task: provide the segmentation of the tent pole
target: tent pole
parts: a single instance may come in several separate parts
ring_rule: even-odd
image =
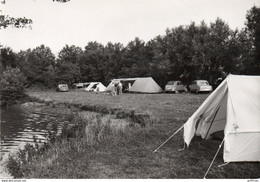
[[[213,164],[214,161],[217,156],[217,154],[218,154],[220,149],[223,144],[225,138],[224,138],[219,146],[219,147],[211,163],[210,164],[210,165],[207,170],[203,178],[204,179],[206,179],[206,177],[210,169]]]
[[[219,105],[217,110],[216,113],[215,113],[211,123],[208,130],[206,136],[205,134],[205,138],[207,138],[207,136],[212,126],[216,116],[219,110],[221,105]]]
[[[158,151],[159,149],[160,148],[167,142],[176,134],[184,127],[184,125],[182,126],[173,134],[164,142],[155,150],[152,152],[154,153]]]

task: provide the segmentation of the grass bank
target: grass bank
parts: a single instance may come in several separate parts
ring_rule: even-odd
[[[49,104],[53,109],[60,103],[73,110],[74,106],[82,111],[71,117],[71,122],[76,122],[80,127],[76,128],[78,134],[72,138],[65,137],[55,141],[48,149],[39,155],[29,163],[22,166],[28,170],[24,172],[24,178],[138,178],[179,178],[202,178],[218,148],[220,141],[214,140],[202,140],[199,138],[194,138],[189,148],[180,152],[177,150],[183,147],[182,131],[179,133],[161,148],[156,154],[152,152],[187,120],[187,119],[199,106],[208,95],[202,94],[125,94],[115,97],[109,95],[89,93],[77,91],[65,92],[67,93],[47,92],[27,92],[30,96]],[[259,174],[260,168],[259,163],[231,163],[220,168],[216,166],[223,163],[222,154],[222,149],[216,159],[207,177],[210,178],[260,178]],[[132,122],[133,112],[135,116],[141,113],[148,113],[151,117],[146,122],[153,120],[152,124],[141,127],[141,125],[131,125],[128,123]],[[90,115],[86,113],[82,110],[91,110],[111,114]],[[118,123],[126,123],[122,126]]]

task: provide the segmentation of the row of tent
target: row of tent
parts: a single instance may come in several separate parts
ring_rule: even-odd
[[[97,88],[99,92],[111,91],[113,83],[121,82],[123,86],[123,89],[129,91],[129,92],[148,93],[159,93],[163,92],[163,89],[154,81],[152,77],[141,77],[143,78],[138,77],[136,78],[130,78],[114,79],[110,82],[108,86],[106,87],[100,82],[92,82],[80,83],[76,83],[75,86],[77,88],[82,88],[86,91],[97,91]],[[129,88],[129,83],[132,86],[130,87]]]

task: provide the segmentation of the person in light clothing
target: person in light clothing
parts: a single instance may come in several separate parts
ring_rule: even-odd
[[[131,83],[128,83],[128,92],[130,92],[131,87]]]
[[[121,95],[122,93],[123,86],[120,80],[117,87],[118,93],[118,95]]]
[[[97,85],[95,90],[94,91],[97,95],[99,92],[99,85]]]
[[[111,91],[111,95],[114,96],[116,95],[116,86],[114,82],[112,82]]]

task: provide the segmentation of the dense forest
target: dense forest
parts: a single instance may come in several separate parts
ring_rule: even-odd
[[[197,79],[206,79],[212,84],[217,77],[224,77],[230,73],[237,74],[260,75],[260,7],[254,6],[247,12],[245,26],[242,30],[232,30],[224,20],[218,18],[213,22],[208,25],[203,21],[198,25],[193,22],[188,25],[171,28],[167,28],[164,35],[160,35],[147,42],[137,38],[131,41],[125,46],[120,43],[107,43],[107,45],[103,45],[97,42],[88,42],[84,49],[75,45],[65,45],[56,58],[48,46],[42,45],[32,49],[24,50],[16,53],[9,47],[1,45],[0,64],[1,84],[5,83],[9,72],[14,78],[16,74],[20,80],[23,74],[25,78],[22,82],[27,88],[34,85],[52,88],[61,83],[66,83],[70,85],[77,82],[100,81],[106,86],[112,78],[141,77],[151,76],[157,83],[163,87],[170,80],[181,80],[187,84],[192,80]]]

